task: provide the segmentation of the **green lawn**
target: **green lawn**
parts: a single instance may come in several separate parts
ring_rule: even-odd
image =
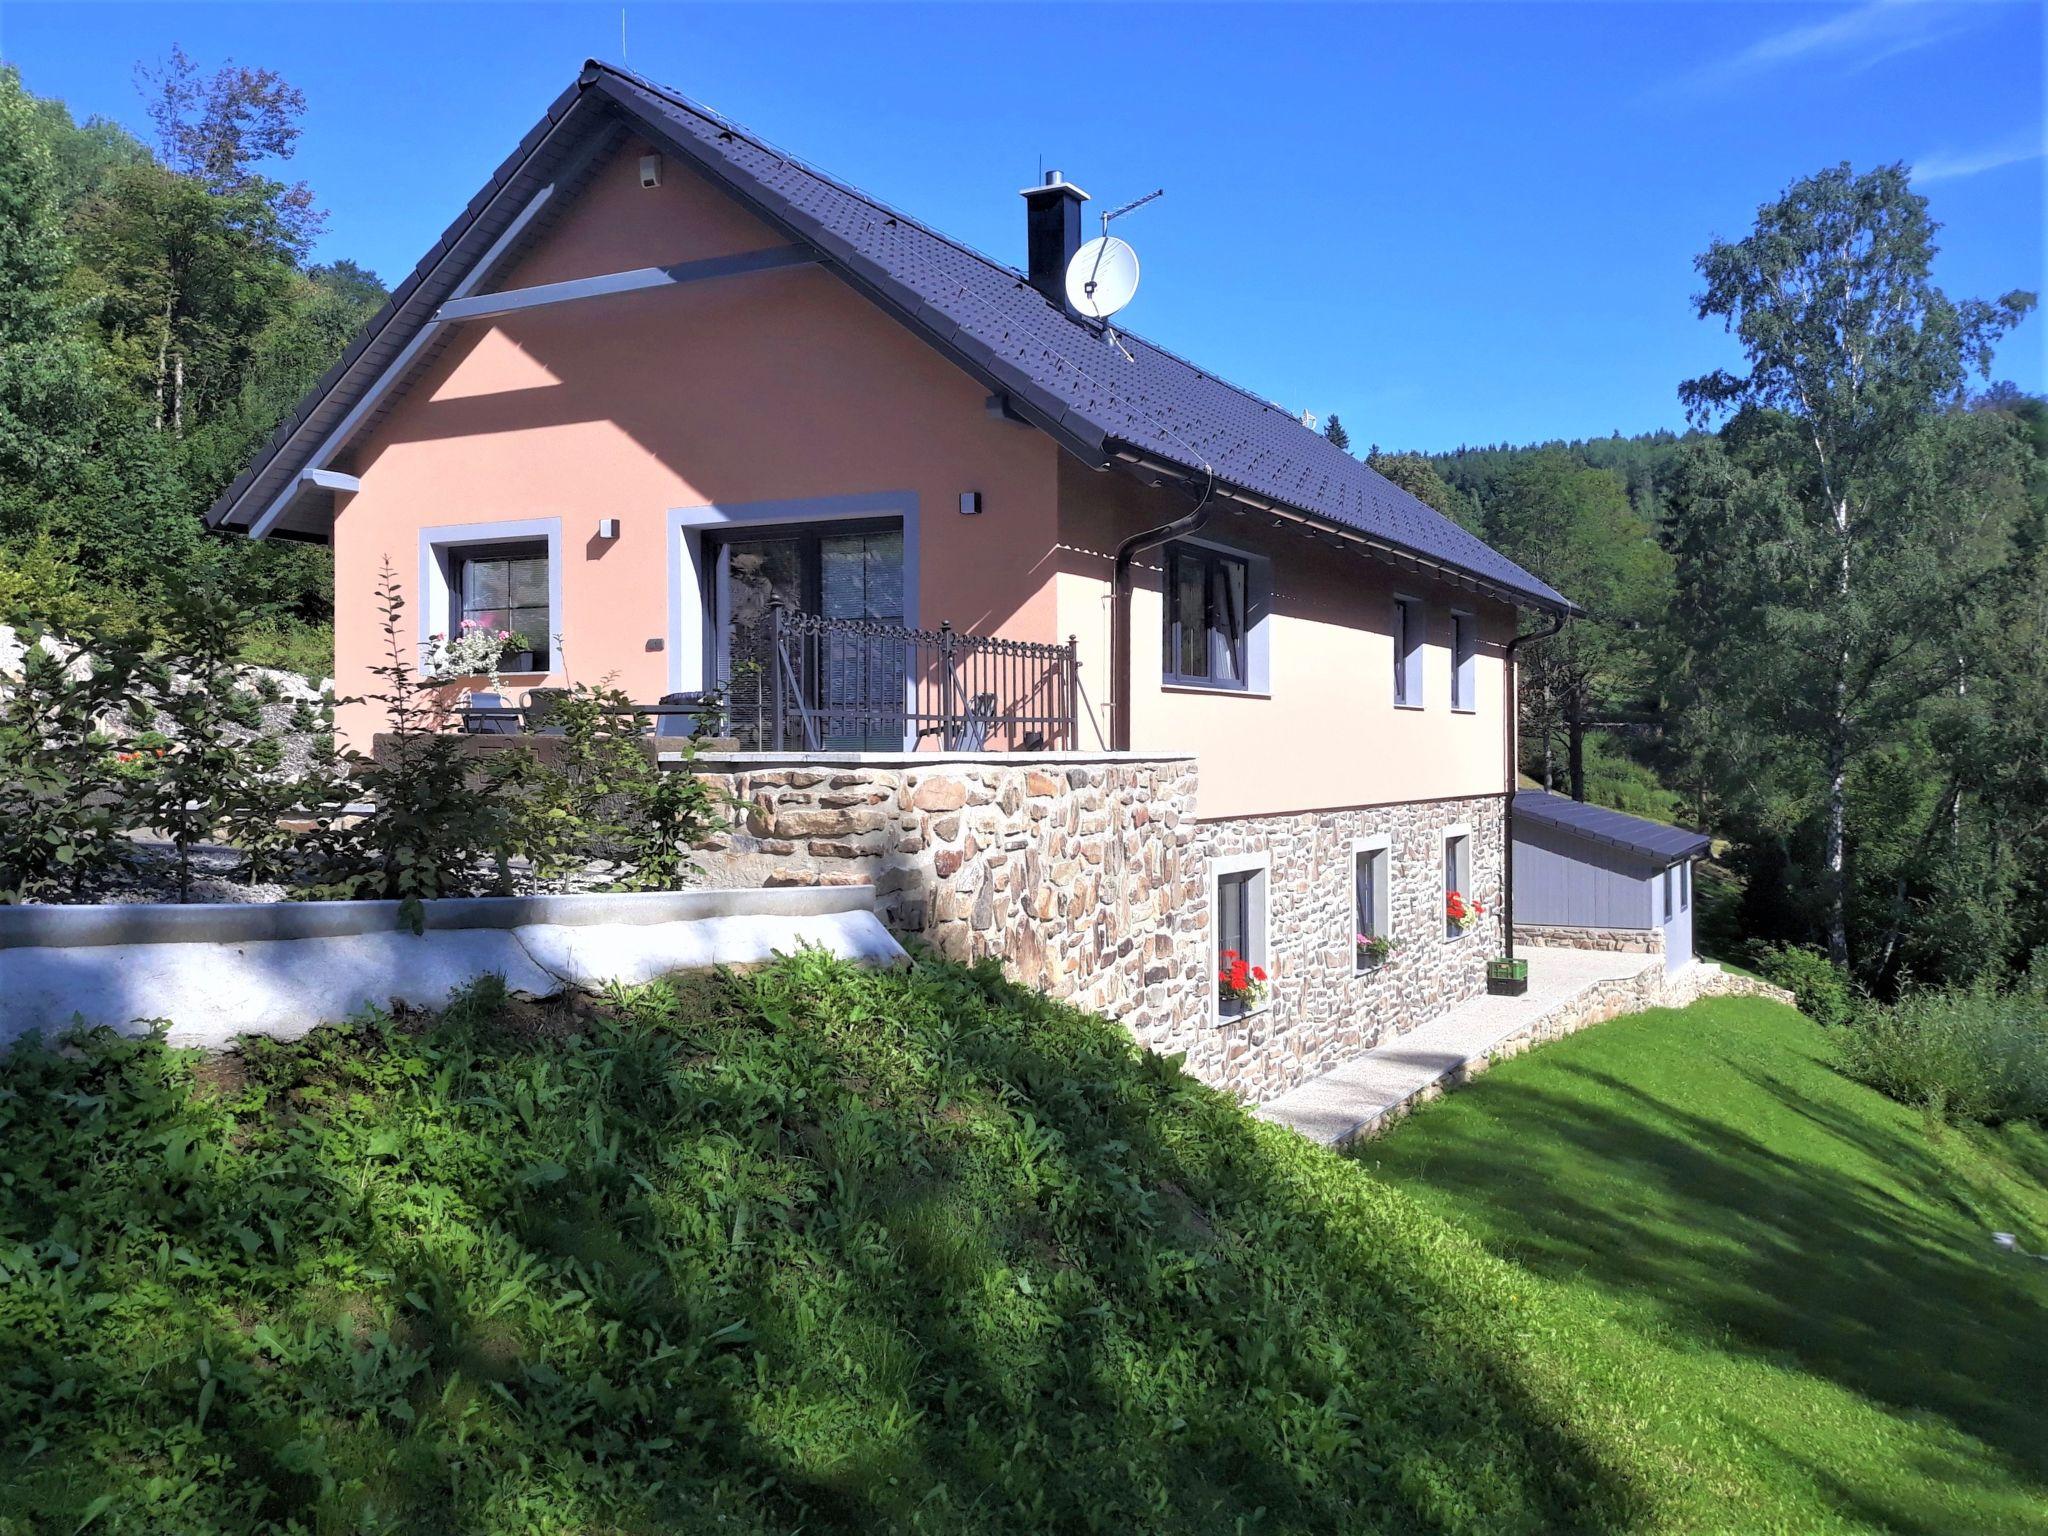
[[[67,1052],[17,1047],[0,1077],[0,1533],[288,1531],[461,1533],[1184,1532],[1500,1533],[2041,1528],[2042,1281],[1992,1257],[1988,1227],[2042,1237],[2048,1151],[2039,1135],[1939,1132],[1829,1073],[1812,1030],[1787,1011],[1737,1002],[1611,1025],[1505,1066],[1353,1160],[1311,1146],[1137,1051],[1118,1027],[949,964],[881,976],[806,955],[750,976],[542,1007],[479,991],[438,1018],[373,1019],[215,1061],[102,1037]]]
[[[1525,1276],[1530,1299],[1550,1318],[1565,1359],[1633,1441],[1689,1461],[1695,1476],[1668,1486],[1664,1520],[1703,1529],[1810,1531],[1840,1526],[1934,1533],[2048,1530],[2048,1268],[1999,1255],[1989,1234],[2013,1230],[2030,1249],[2048,1248],[2048,1140],[2037,1127],[1957,1128],[1934,1122],[1838,1075],[1822,1032],[1789,1009],[1750,999],[1724,999],[1617,1021],[1507,1063],[1354,1153],[1355,1161],[1481,1240]]]

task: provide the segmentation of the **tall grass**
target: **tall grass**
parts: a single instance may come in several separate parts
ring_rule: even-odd
[[[2048,1002],[2034,994],[1932,989],[1908,995],[1891,1007],[1871,1005],[1858,1009],[1853,1023],[1837,1035],[1845,1069],[1851,1076],[1902,1102],[1925,1107],[1948,1118],[1993,1124],[2022,1119],[2048,1121]]]

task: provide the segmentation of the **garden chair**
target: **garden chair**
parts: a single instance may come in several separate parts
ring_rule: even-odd
[[[996,696],[992,693],[981,693],[972,698],[962,718],[959,733],[953,749],[960,752],[983,752],[996,719]]]
[[[497,735],[513,735],[519,732],[519,712],[506,704],[499,693],[486,691],[471,691],[461,712],[463,730],[470,734]]]

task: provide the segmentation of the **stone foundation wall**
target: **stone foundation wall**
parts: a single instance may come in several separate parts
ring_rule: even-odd
[[[737,886],[873,884],[876,913],[892,931],[960,961],[1000,956],[1014,981],[1123,1021],[1144,1042],[1198,1038],[1197,1019],[1208,1007],[1205,868],[1194,812],[1196,769],[1193,759],[1072,754],[990,755],[967,758],[889,754],[812,755],[798,763],[774,754],[700,755],[695,768],[742,807],[741,824],[706,844],[697,855],[710,883]],[[1189,1068],[1215,1082],[1193,1058]]]
[[[1630,929],[1517,923],[1516,936],[1518,944],[1540,947],[1565,948],[1624,953],[1661,954],[1666,950],[1663,929]]]
[[[1501,950],[1501,797],[1197,822],[1195,760],[1118,754],[806,755],[712,753],[693,766],[742,806],[741,824],[708,842],[698,855],[710,883],[735,886],[873,884],[877,914],[892,931],[960,961],[997,955],[1017,982],[1119,1020],[1149,1049],[1183,1056],[1192,1075],[1252,1102],[1261,1102],[1484,990],[1484,962]],[[1213,993],[1209,860],[1249,852],[1267,857],[1269,1005],[1245,1019],[1218,1018]],[[1361,972],[1354,950],[1353,840],[1378,835],[1388,838],[1395,954]],[[1454,824],[1469,829],[1474,891],[1487,916],[1455,940],[1443,936],[1443,833]]]
[[[1247,1019],[1205,1025],[1222,1054],[1221,1075],[1196,1069],[1197,1052],[1181,1038],[1146,1042],[1162,1050],[1189,1050],[1190,1069],[1253,1102],[1262,1102],[1484,991],[1486,961],[1501,952],[1502,798],[1488,797],[1203,822],[1204,841],[1209,855],[1267,855],[1268,969],[1274,979],[1268,1007]],[[1353,840],[1376,836],[1388,838],[1391,935],[1400,947],[1379,966],[1361,970],[1356,963]],[[1443,879],[1445,830],[1464,826],[1470,835],[1471,892],[1486,910],[1480,922],[1456,938],[1445,938]]]

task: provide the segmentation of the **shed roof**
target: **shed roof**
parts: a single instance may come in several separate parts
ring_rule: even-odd
[[[771,224],[817,251],[825,264],[997,392],[1083,460],[1102,467],[1137,457],[1215,480],[1223,491],[1283,507],[1367,540],[1374,548],[1460,576],[1505,599],[1548,612],[1577,611],[1567,598],[1474,535],[1322,437],[1286,411],[1127,331],[1111,346],[1100,324],[1075,317],[1009,268],[789,156],[673,90],[593,60],[360,336],[207,515],[212,523],[249,527],[320,462],[323,435],[337,423],[356,433],[374,424],[375,414],[349,419],[386,367],[425,364],[406,350],[477,254],[513,220],[502,193],[539,186],[565,151],[554,129],[587,118],[592,132],[633,124],[685,157]],[[280,531],[320,532],[302,516],[280,521]]]
[[[1513,801],[1516,819],[1548,826],[1664,864],[1697,857],[1709,851],[1712,840],[1704,834],[1593,805],[1541,790],[1518,790]]]

